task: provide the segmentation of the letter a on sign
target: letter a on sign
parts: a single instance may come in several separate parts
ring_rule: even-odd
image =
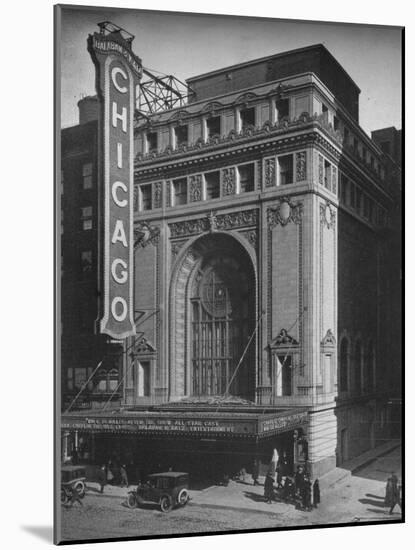
[[[141,60],[132,52],[132,37],[122,29],[115,29],[115,25],[107,26],[100,24],[101,32],[88,36],[88,49],[97,71],[96,86],[101,108],[101,115],[99,121],[100,156],[98,162],[99,181],[103,183],[99,190],[102,216],[99,222],[103,230],[98,233],[104,236],[100,248],[101,277],[98,283],[101,297],[99,327],[100,332],[107,334],[116,339],[123,339],[135,334],[133,294],[133,246],[133,184],[134,136],[133,127],[135,107],[136,89],[142,76]]]

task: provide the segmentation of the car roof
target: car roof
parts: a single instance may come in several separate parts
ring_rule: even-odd
[[[175,478],[183,476],[188,476],[188,473],[182,472],[176,472],[168,471],[170,472],[156,473],[148,475],[148,477],[166,477]]]

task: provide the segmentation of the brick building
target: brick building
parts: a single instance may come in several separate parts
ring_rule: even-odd
[[[399,393],[400,339],[395,323],[400,307],[400,286],[388,255],[400,239],[393,214],[400,191],[396,178],[392,178],[378,132],[370,139],[359,126],[359,88],[323,45],[315,45],[207,73],[187,80],[194,93],[186,106],[139,118],[135,127],[134,258],[134,304],[138,334],[122,344],[93,333],[97,309],[96,256],[99,247],[98,182],[94,178],[96,151],[93,120],[63,131],[64,213],[62,306],[63,316],[62,373],[64,401],[69,403],[82,383],[97,368],[88,386],[89,400],[85,406],[97,407],[101,396],[112,398],[112,421],[104,411],[66,413],[63,424],[69,447],[82,441],[89,456],[104,455],[109,446],[129,461],[138,456],[163,456],[189,470],[207,452],[216,468],[226,469],[230,465],[249,465],[256,454],[266,461],[273,447],[285,452],[291,464],[307,460],[315,476],[393,436],[390,432],[388,406],[392,378]],[[81,316],[84,307],[88,322],[73,317],[75,308]],[[392,332],[395,348],[387,345]]]

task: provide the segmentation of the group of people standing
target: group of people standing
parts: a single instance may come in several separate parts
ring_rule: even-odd
[[[280,458],[276,449],[274,449],[272,458],[265,478],[264,489],[264,495],[266,503],[270,503],[278,497],[285,502],[290,502],[294,503],[301,509],[308,511],[317,508],[320,502],[320,488],[318,478],[313,484],[310,477],[302,465],[298,465],[293,479],[289,474],[288,467],[288,461],[284,452]],[[254,486],[258,484],[259,470],[259,463],[255,460],[253,471]],[[276,480],[276,487],[274,484]]]
[[[127,470],[126,464],[121,464],[119,465],[109,460],[107,464],[103,464],[99,470],[98,479],[100,486],[100,492],[103,493],[106,485],[109,484],[118,485],[128,487],[129,485]]]

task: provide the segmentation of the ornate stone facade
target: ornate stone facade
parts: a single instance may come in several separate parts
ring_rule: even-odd
[[[270,157],[272,158],[266,158],[264,161],[264,171],[265,183],[265,187],[271,187],[275,186],[276,182],[276,161],[275,157]]]
[[[234,166],[226,169],[222,170],[222,192],[223,196],[232,195],[236,193],[236,175]]]
[[[135,225],[134,228],[134,245],[144,248],[150,244],[156,245],[159,241],[160,233],[160,228],[156,226],[151,226],[146,222],[142,222]]]
[[[202,218],[190,220],[186,220],[169,224],[171,238],[195,235],[208,231],[237,229],[242,227],[258,225],[258,209],[252,209],[250,210],[238,211],[220,215],[211,213]]]
[[[296,182],[298,182],[306,180],[307,174],[306,152],[304,151],[296,153],[295,157],[296,161]]]
[[[197,202],[201,200],[202,200],[202,176],[201,174],[197,174],[189,177],[189,196],[190,202]]]
[[[284,197],[279,200],[277,205],[267,209],[267,215],[268,227],[271,229],[277,225],[281,225],[284,226],[291,222],[297,224],[299,224],[301,220],[303,210],[303,206],[301,202],[294,202],[288,197]]]

